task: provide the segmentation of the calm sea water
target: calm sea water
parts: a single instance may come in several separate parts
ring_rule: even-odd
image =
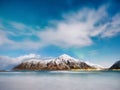
[[[40,72],[0,72],[0,90],[120,90],[120,71],[115,71],[107,72],[109,71],[99,72],[81,72],[63,71],[42,71]]]

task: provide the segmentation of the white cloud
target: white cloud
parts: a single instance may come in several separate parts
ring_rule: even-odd
[[[11,26],[12,26],[18,30],[25,30],[26,26],[27,25],[22,24],[22,23],[10,22]]]
[[[120,33],[120,14],[115,15],[114,17],[112,17],[111,21],[106,23],[104,26],[104,32],[102,32],[101,37],[104,37],[102,38],[107,37],[111,37],[116,35]]]
[[[0,70],[8,69],[8,67],[11,67],[13,63],[12,61],[13,59],[6,56],[0,56],[0,62],[1,66],[0,64]]]
[[[0,31],[0,45],[11,44],[14,42],[10,40],[7,38],[7,37],[6,33],[4,31]]]
[[[111,19],[107,13],[106,8],[106,7],[102,6],[104,7],[100,7],[98,10],[85,8],[77,12],[73,13],[71,13],[64,15],[64,19],[65,20],[61,21],[56,22],[56,20],[54,24],[56,26],[55,28],[47,27],[46,30],[43,31],[39,33],[39,37],[42,39],[43,43],[47,44],[48,45],[50,44],[62,47],[68,47],[66,48],[73,47],[81,47],[88,46],[94,43],[94,40],[93,42],[92,37],[110,37],[114,36],[120,32],[120,16],[119,14],[114,16]]]
[[[19,57],[13,58],[5,56],[0,56],[0,62],[1,66],[0,64],[0,70],[9,70],[16,66],[17,65],[23,62],[24,61],[32,59],[39,59],[42,57],[40,55],[32,54],[27,54],[29,55],[24,55]]]
[[[4,25],[1,21],[0,26],[0,47],[2,47],[2,49],[9,49],[7,48],[12,49],[37,49],[43,46],[43,44],[38,41],[31,40],[30,36],[31,38],[34,34],[37,38],[36,33],[38,32],[35,30],[38,30],[31,27],[21,23],[13,22],[5,22],[9,25],[8,26]],[[13,40],[16,38],[18,38],[19,36],[19,40],[21,38],[25,38],[21,41]],[[9,38],[11,36],[15,38],[13,39]],[[9,47],[10,46],[12,47]]]
[[[33,53],[26,55],[18,57],[16,58],[19,60],[32,59],[37,58],[35,59],[42,57],[40,55],[32,54]]]
[[[95,43],[92,38],[93,37],[98,37],[102,39],[107,38],[105,37],[109,38],[118,35],[120,32],[120,13],[117,14],[111,17],[107,12],[107,7],[103,6],[99,7],[101,8],[96,9],[88,8],[84,8],[75,12],[70,12],[66,14],[63,15],[63,20],[59,21],[53,21],[55,20],[50,21],[50,25],[52,23],[54,27],[48,26],[44,29],[42,31],[40,27],[35,28],[28,26],[22,23],[12,22],[8,22],[9,26],[13,28],[12,29],[16,29],[14,30],[10,30],[10,28],[9,28],[1,23],[0,24],[0,47],[3,47],[5,44],[11,46],[10,48],[15,49],[20,49],[18,48],[27,49],[37,49],[46,46],[51,45],[55,45],[64,48],[76,47],[80,47],[89,46]],[[12,39],[8,38],[8,36],[18,36],[22,37],[23,35],[24,39],[23,40],[19,42]],[[37,37],[40,40],[36,41],[32,40],[30,37],[34,36],[33,35]],[[39,28],[40,30],[37,29]]]
[[[10,26],[11,26],[13,30],[12,29],[12,34],[15,36],[19,36],[23,35],[30,36],[36,34],[36,32],[35,28],[34,28],[31,26],[26,25],[22,23],[14,22],[8,22]],[[7,28],[8,29],[7,32],[10,30]],[[10,31],[9,33],[11,34]]]

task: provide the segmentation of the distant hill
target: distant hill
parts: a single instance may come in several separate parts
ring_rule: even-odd
[[[116,62],[108,69],[120,69],[120,60]]]

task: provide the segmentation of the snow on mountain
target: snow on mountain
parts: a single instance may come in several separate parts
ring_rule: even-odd
[[[42,58],[38,59],[32,59],[22,62],[25,63],[30,63],[35,64],[40,63],[47,64],[49,62],[55,60],[53,59],[47,59]]]
[[[66,54],[62,54],[64,55],[61,55],[57,58],[62,59],[74,59],[74,58]]]
[[[57,59],[62,60],[65,62],[69,61],[72,62],[78,62],[79,60],[72,57],[66,54],[62,54],[64,55],[60,55]]]
[[[103,66],[96,64],[91,63],[87,61],[85,63],[89,65],[98,69],[100,69],[105,68]]]
[[[79,60],[72,57],[66,54],[62,54],[64,55],[60,55],[60,56],[56,58],[51,58],[49,59],[45,58],[47,59],[39,58],[31,59],[26,61],[26,62],[31,63],[38,63],[39,62],[44,63],[48,63],[49,62],[59,64],[64,62],[67,63],[68,61],[71,62],[76,62],[74,63],[79,62]]]

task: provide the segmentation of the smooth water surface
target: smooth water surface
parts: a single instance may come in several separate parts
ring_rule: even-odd
[[[0,90],[120,90],[120,71],[102,71],[86,72],[82,72],[64,71],[41,71],[39,72],[0,72]]]

